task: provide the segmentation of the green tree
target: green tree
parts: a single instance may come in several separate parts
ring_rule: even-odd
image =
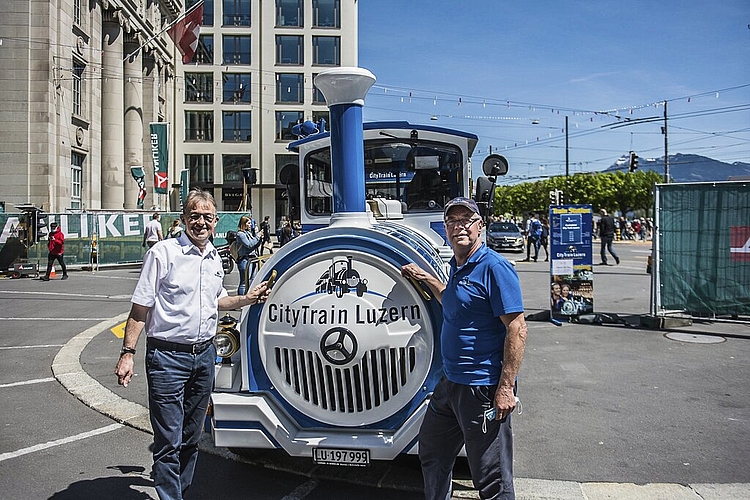
[[[549,205],[549,192],[554,189],[560,189],[564,194],[565,204],[591,204],[595,212],[602,208],[612,212],[618,210],[624,213],[631,211],[642,211],[650,216],[653,205],[653,186],[661,181],[661,175],[652,171],[638,171],[631,173],[619,171],[602,173],[581,173],[568,177],[558,177],[508,186],[497,186],[494,201],[494,213],[522,215],[532,211],[545,212]]]

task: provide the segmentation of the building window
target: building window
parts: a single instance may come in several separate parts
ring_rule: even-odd
[[[323,94],[314,84],[315,77],[317,77],[317,74],[313,74],[313,104],[321,104],[325,105],[327,103]]]
[[[223,111],[223,135],[222,139],[226,142],[251,142],[251,111]]]
[[[276,73],[276,103],[295,103],[302,104],[304,101],[304,74],[286,74]]]
[[[189,73],[185,72],[185,102],[204,102],[209,103],[213,101],[213,73]]]
[[[276,37],[276,63],[284,65],[304,65],[304,55],[303,36],[280,35]]]
[[[312,116],[312,121],[320,128],[321,119],[324,120],[325,131],[330,131],[330,120],[329,111],[313,111]],[[319,129],[320,132],[324,131]]]
[[[214,0],[204,0],[204,8],[202,21],[201,25],[209,27],[214,25]],[[186,7],[186,11],[199,2],[201,0],[189,0],[185,2]]]
[[[191,155],[185,155],[185,168],[189,170],[190,174],[190,187],[202,187],[206,184],[213,184],[213,155],[209,154],[205,154]]]
[[[76,116],[83,116],[84,114],[83,104],[84,84],[83,74],[85,70],[85,65],[77,60],[73,60],[72,83],[72,98],[73,114]]]
[[[251,155],[222,155],[223,173],[223,183],[231,185],[240,186],[242,185],[242,169],[251,167]]]
[[[213,111],[185,111],[185,141],[209,142],[213,142]]]
[[[340,37],[319,37],[313,36],[313,64],[318,65],[323,65],[340,66]]]
[[[304,119],[303,112],[289,111],[278,111],[276,114],[276,141],[290,141],[298,138],[292,133],[292,127],[298,123],[302,123],[303,119]]]
[[[276,0],[276,27],[304,27],[303,16],[304,9],[303,4],[303,0]]]
[[[340,28],[340,0],[313,0],[313,27],[320,28]]]
[[[213,35],[200,35],[196,52],[191,62],[202,64],[213,64],[214,57],[213,52]]]
[[[82,4],[83,0],[74,0],[73,5],[73,23],[79,26],[82,26],[81,22],[82,20]]]
[[[251,26],[251,4],[250,0],[223,0],[223,26]]]
[[[251,36],[227,35],[223,35],[223,64],[242,64],[247,65],[251,64]]]
[[[85,157],[82,153],[71,152],[71,198],[70,209],[82,209],[82,173]]]
[[[223,73],[223,94],[222,101],[225,103],[232,103],[236,104],[243,103],[251,103],[251,94],[250,89],[251,75],[248,73]]]

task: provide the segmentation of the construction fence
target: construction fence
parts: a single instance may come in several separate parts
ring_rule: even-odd
[[[655,231],[653,243],[652,315],[687,314],[697,318],[732,319],[750,321],[750,182],[716,182],[710,183],[660,184],[655,186]]]

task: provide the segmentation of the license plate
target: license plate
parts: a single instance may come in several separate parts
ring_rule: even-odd
[[[357,466],[364,467],[369,465],[370,461],[370,455],[369,450],[364,449],[350,449],[322,448],[318,447],[313,449],[313,461],[317,464],[326,465],[349,466]]]

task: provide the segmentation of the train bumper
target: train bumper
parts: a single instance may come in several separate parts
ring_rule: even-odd
[[[265,394],[233,393],[213,393],[212,398],[213,415],[211,419],[211,433],[216,446],[233,448],[282,449],[289,455],[295,457],[311,457],[313,448],[320,447],[336,449],[368,450],[371,460],[392,460],[400,454],[416,454],[419,429],[429,400],[425,400],[398,429],[373,429],[342,427],[301,428],[275,400]]]

